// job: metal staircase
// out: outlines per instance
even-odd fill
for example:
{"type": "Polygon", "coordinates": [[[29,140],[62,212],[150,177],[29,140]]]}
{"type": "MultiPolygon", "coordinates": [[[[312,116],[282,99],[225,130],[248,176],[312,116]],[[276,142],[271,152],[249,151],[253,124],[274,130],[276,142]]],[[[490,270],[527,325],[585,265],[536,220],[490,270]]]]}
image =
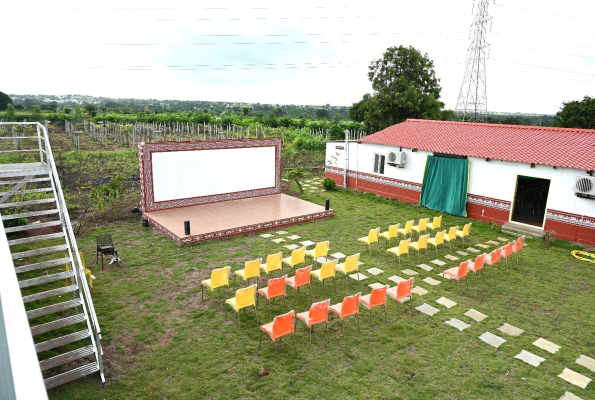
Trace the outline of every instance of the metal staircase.
{"type": "Polygon", "coordinates": [[[0,122],[0,210],[21,290],[46,387],[48,389],[99,371],[101,379],[105,383],[102,360],[101,333],[62,191],[52,153],[46,128],[38,123],[12,123],[0,122]]]}

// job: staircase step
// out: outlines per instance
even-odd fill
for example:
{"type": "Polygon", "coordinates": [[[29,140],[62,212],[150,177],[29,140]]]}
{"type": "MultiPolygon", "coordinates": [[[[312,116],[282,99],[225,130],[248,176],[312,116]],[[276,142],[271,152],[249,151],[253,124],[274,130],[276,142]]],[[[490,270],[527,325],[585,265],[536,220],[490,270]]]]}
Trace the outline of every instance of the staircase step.
{"type": "Polygon", "coordinates": [[[0,192],[0,196],[11,195],[11,196],[16,195],[26,194],[37,193],[48,192],[52,191],[52,187],[47,187],[45,188],[32,189],[24,190],[19,190],[12,192],[8,191],[4,192],[0,192]]]}
{"type": "Polygon", "coordinates": [[[15,227],[5,228],[5,232],[8,233],[37,229],[38,229],[55,226],[60,226],[62,225],[61,221],[50,221],[50,222],[31,224],[20,226],[15,227]]]}
{"type": "Polygon", "coordinates": [[[36,318],[37,317],[50,314],[61,311],[81,306],[81,302],[80,299],[75,299],[56,304],[27,311],[27,315],[28,319],[36,318]]]}
{"type": "Polygon", "coordinates": [[[56,201],[55,198],[46,198],[48,199],[44,199],[25,201],[21,202],[11,203],[0,204],[0,208],[4,208],[19,207],[30,205],[42,204],[54,202],[56,201]]]}
{"type": "Polygon", "coordinates": [[[88,364],[66,372],[46,379],[44,380],[46,389],[49,389],[80,378],[82,377],[99,371],[99,368],[96,362],[94,363],[88,364]]]}
{"type": "Polygon", "coordinates": [[[68,257],[63,258],[46,261],[15,267],[15,273],[22,273],[40,269],[63,265],[65,268],[65,264],[70,263],[70,258],[68,257]]]}
{"type": "Polygon", "coordinates": [[[82,340],[90,337],[89,331],[85,329],[85,330],[66,335],[46,341],[35,344],[36,352],[39,353],[51,349],[82,340]]]}
{"type": "Polygon", "coordinates": [[[23,302],[26,303],[47,298],[61,295],[76,291],[79,287],[76,285],[70,285],[63,287],[59,288],[41,292],[23,297],[23,302]]]}
{"type": "Polygon", "coordinates": [[[22,181],[26,181],[26,183],[31,183],[48,181],[52,180],[48,177],[44,178],[35,178],[31,179],[11,180],[7,181],[3,180],[0,180],[0,185],[6,185],[19,184],[24,182],[22,181]]]}
{"type": "Polygon", "coordinates": [[[33,236],[25,238],[19,239],[9,240],[8,242],[9,246],[17,245],[20,244],[24,244],[38,241],[55,239],[59,238],[64,237],[64,233],[63,232],[59,232],[59,233],[50,234],[33,236]]]}
{"type": "Polygon", "coordinates": [[[51,210],[45,210],[29,212],[16,214],[3,215],[1,220],[8,220],[20,218],[25,218],[38,216],[54,214],[58,213],[58,209],[53,209],[51,210]]]}
{"type": "Polygon", "coordinates": [[[68,279],[74,275],[72,271],[66,271],[60,273],[49,275],[39,277],[26,280],[19,281],[19,287],[22,288],[33,286],[40,284],[45,283],[56,281],[63,279],[68,279]]]}
{"type": "Polygon", "coordinates": [[[39,255],[46,254],[63,251],[67,251],[68,248],[66,244],[62,245],[54,246],[27,251],[12,254],[12,259],[19,259],[39,255]]]}
{"type": "Polygon", "coordinates": [[[88,356],[93,355],[94,351],[92,344],[57,356],[52,357],[48,359],[40,361],[39,363],[42,371],[51,368],[88,356]]]}
{"type": "Polygon", "coordinates": [[[86,321],[85,314],[82,313],[60,319],[47,323],[31,327],[31,332],[33,336],[44,333],[54,330],[69,326],[82,322],[86,321]]]}

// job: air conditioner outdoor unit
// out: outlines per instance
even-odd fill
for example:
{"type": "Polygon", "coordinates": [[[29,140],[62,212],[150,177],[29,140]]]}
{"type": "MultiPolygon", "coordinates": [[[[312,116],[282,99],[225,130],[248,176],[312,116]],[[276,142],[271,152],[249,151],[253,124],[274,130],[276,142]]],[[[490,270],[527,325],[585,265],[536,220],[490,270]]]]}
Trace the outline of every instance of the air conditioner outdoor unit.
{"type": "Polygon", "coordinates": [[[574,189],[576,196],[579,197],[591,198],[595,199],[595,177],[576,176],[576,179],[574,189]]]}
{"type": "Polygon", "coordinates": [[[388,155],[388,164],[391,166],[396,166],[403,167],[405,164],[406,160],[406,156],[404,152],[389,152],[388,155]]]}

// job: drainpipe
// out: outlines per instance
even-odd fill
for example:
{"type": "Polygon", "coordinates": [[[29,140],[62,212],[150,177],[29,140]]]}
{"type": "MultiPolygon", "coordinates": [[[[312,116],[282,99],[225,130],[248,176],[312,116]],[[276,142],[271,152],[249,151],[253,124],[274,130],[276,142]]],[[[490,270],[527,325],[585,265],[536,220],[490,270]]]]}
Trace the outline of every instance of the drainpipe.
{"type": "Polygon", "coordinates": [[[345,133],[345,157],[344,155],[345,160],[344,179],[344,187],[347,188],[348,186],[348,173],[347,173],[349,166],[349,145],[348,141],[349,137],[349,132],[346,128],[345,133]]]}

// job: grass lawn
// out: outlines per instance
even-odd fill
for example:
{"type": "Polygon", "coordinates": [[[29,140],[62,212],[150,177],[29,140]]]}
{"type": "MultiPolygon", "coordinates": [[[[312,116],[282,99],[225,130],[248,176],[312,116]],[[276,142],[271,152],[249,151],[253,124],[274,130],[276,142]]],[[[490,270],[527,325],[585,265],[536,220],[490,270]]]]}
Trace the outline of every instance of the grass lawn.
{"type": "MultiPolygon", "coordinates": [[[[78,242],[96,279],[92,293],[103,333],[107,383],[103,386],[96,377],[75,381],[51,391],[51,399],[158,399],[305,398],[343,399],[347,398],[448,399],[558,399],[567,389],[585,399],[595,398],[595,382],[583,390],[557,377],[566,367],[595,379],[594,373],[574,362],[582,353],[595,358],[595,265],[574,259],[569,252],[578,247],[557,240],[547,249],[536,239],[528,240],[524,253],[525,264],[511,270],[480,275],[477,286],[472,276],[467,290],[436,275],[460,262],[438,257],[448,264],[428,272],[417,267],[417,257],[412,253],[410,268],[418,272],[415,283],[430,293],[413,297],[414,308],[425,302],[441,310],[431,317],[409,308],[399,319],[395,302],[389,298],[387,324],[380,309],[375,309],[370,324],[368,312],[362,308],[361,331],[354,319],[346,319],[346,338],[341,337],[341,324],[334,314],[330,317],[330,345],[323,327],[316,328],[311,347],[308,343],[308,330],[300,320],[297,326],[297,356],[291,338],[283,338],[276,357],[269,337],[265,337],[259,351],[259,327],[251,310],[241,315],[242,323],[239,329],[233,311],[226,322],[224,299],[232,296],[223,290],[216,292],[216,302],[201,301],[200,281],[208,278],[212,268],[230,265],[233,269],[243,268],[245,261],[283,250],[286,257],[291,253],[283,245],[305,240],[330,240],[331,252],[362,253],[360,270],[369,277],[360,287],[351,279],[347,289],[343,279],[337,279],[337,287],[327,283],[323,294],[319,282],[312,281],[315,300],[330,298],[333,304],[360,290],[365,295],[372,290],[366,285],[375,282],[394,284],[386,278],[395,274],[407,278],[395,256],[374,248],[371,257],[356,241],[377,225],[385,231],[389,224],[438,215],[432,210],[350,191],[306,195],[304,199],[320,204],[328,197],[335,212],[334,218],[283,228],[302,239],[276,244],[255,234],[183,246],[179,246],[155,230],[141,228],[139,221],[107,223],[104,228],[94,230],[78,242]],[[95,234],[112,233],[124,264],[119,267],[111,265],[102,270],[92,262],[95,250],[95,234]],[[537,368],[512,358],[524,349],[547,359],[537,368]],[[477,339],[487,330],[507,340],[498,351],[477,339]],[[563,347],[553,355],[531,344],[541,336],[563,347]],[[505,322],[525,330],[519,337],[508,336],[496,329],[505,322]],[[454,316],[472,325],[462,333],[443,322],[454,316]],[[489,316],[479,323],[463,315],[471,307],[489,316]],[[443,296],[458,303],[449,310],[434,301],[443,296]],[[432,287],[421,280],[428,275],[443,282],[432,287]],[[385,272],[375,277],[364,271],[374,266],[385,272]]],[[[505,236],[489,224],[473,221],[472,245],[505,236]]],[[[288,308],[299,312],[309,310],[310,300],[303,290],[298,303],[294,291],[288,290],[288,308]]],[[[267,303],[261,299],[258,315],[261,324],[270,322],[267,303]]],[[[462,225],[469,220],[445,215],[442,226],[462,225]]],[[[284,312],[282,300],[273,304],[273,316],[284,312]]]]}

